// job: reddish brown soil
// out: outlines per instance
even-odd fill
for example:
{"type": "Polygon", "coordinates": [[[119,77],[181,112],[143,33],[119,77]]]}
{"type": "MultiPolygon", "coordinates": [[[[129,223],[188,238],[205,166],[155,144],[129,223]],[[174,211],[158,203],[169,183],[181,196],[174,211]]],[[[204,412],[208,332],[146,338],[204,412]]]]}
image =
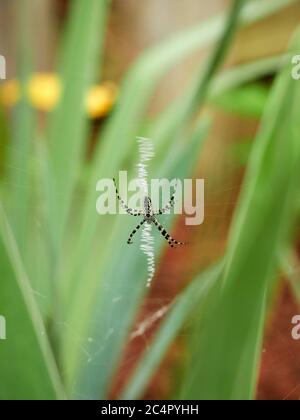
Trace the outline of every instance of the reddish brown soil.
{"type": "Polygon", "coordinates": [[[293,340],[291,334],[292,326],[291,321],[294,315],[300,314],[300,310],[296,303],[294,298],[288,285],[284,284],[275,310],[272,316],[267,330],[258,389],[257,398],[265,400],[296,400],[300,399],[300,341],[293,340]]]}

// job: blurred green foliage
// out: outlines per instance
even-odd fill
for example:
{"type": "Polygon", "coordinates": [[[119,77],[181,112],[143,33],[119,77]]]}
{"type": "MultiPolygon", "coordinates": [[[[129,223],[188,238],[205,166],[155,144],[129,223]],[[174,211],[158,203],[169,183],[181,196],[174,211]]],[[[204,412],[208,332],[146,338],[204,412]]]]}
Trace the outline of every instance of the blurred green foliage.
{"type": "MultiPolygon", "coordinates": [[[[136,315],[145,295],[146,267],[136,245],[125,248],[120,238],[126,237],[128,228],[122,216],[98,216],[95,210],[97,179],[115,176],[119,170],[133,171],[135,137],[142,133],[154,139],[157,155],[150,170],[156,176],[184,178],[192,175],[209,131],[211,117],[197,115],[200,107],[207,103],[237,114],[262,119],[262,126],[250,152],[247,173],[231,229],[228,248],[221,262],[199,274],[175,300],[167,316],[123,391],[123,398],[141,397],[152,375],[187,319],[192,318],[188,347],[189,361],[183,368],[180,387],[180,398],[249,399],[254,397],[265,316],[265,300],[278,268],[278,255],[282,249],[291,246],[298,207],[299,134],[297,105],[300,98],[299,84],[291,78],[286,56],[270,57],[217,74],[239,25],[249,25],[291,4],[293,0],[235,0],[229,12],[187,30],[145,52],[125,75],[117,105],[100,134],[95,153],[90,162],[85,159],[89,135],[83,100],[86,90],[93,82],[103,55],[103,45],[110,2],[97,0],[73,0],[60,47],[58,65],[64,88],[61,102],[51,117],[44,133],[38,133],[35,113],[25,101],[16,108],[12,135],[9,139],[4,168],[10,168],[1,184],[0,263],[1,271],[0,310],[7,318],[8,340],[0,342],[0,399],[93,399],[106,398],[136,315]],[[182,96],[158,116],[145,123],[147,106],[160,79],[188,55],[212,43],[217,42],[206,65],[201,67],[191,85],[182,96]],[[257,78],[280,72],[274,86],[269,89],[257,84],[257,78]]],[[[20,55],[20,80],[25,83],[32,71],[32,59],[25,54],[32,42],[27,32],[31,24],[31,2],[26,0],[18,11],[20,22],[20,55]]],[[[290,53],[300,47],[296,38],[290,53]]],[[[162,242],[158,238],[158,250],[162,249],[162,242]]]]}

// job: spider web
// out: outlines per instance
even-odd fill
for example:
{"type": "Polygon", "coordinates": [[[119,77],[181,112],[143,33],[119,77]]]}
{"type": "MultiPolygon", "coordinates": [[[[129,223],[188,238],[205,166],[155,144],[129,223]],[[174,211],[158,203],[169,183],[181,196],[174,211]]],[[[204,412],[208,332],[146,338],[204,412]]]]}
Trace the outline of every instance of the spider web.
{"type": "MultiPolygon", "coordinates": [[[[174,292],[164,294],[163,289],[156,293],[154,289],[147,301],[148,309],[139,319],[130,335],[130,343],[139,340],[144,341],[144,349],[150,347],[153,330],[168,312],[179,289],[174,287],[174,292]]],[[[203,240],[211,238],[211,234],[223,236],[223,221],[227,220],[235,205],[238,192],[238,187],[230,182],[228,186],[222,185],[220,190],[211,190],[206,212],[206,223],[207,227],[205,233],[201,232],[203,240]],[[212,219],[215,226],[211,229],[212,219]]],[[[286,342],[286,350],[290,344],[290,333],[291,325],[286,323],[285,329],[277,332],[278,337],[277,347],[281,356],[273,359],[272,365],[268,374],[270,378],[274,377],[276,371],[280,370],[282,365],[288,364],[283,354],[278,342],[286,342]]],[[[100,360],[99,355],[103,351],[100,345],[97,352],[91,353],[88,346],[96,340],[94,336],[82,337],[74,330],[74,344],[80,347],[87,363],[93,363],[95,359],[100,360]]],[[[276,395],[280,399],[300,398],[300,380],[296,378],[287,384],[285,389],[278,390],[276,395]]],[[[107,316],[107,333],[101,346],[105,346],[105,342],[109,343],[110,338],[116,333],[111,326],[111,319],[114,313],[114,308],[124,297],[119,295],[113,297],[111,311],[107,316]]],[[[32,292],[42,309],[50,299],[48,293],[39,283],[32,286],[32,292]]],[[[149,259],[149,248],[142,249],[142,246],[153,240],[151,229],[151,225],[145,225],[143,230],[140,248],[149,259]],[[144,234],[147,236],[143,245],[144,234]]],[[[130,347],[130,352],[126,353],[122,369],[132,365],[141,354],[141,350],[130,347]]],[[[37,204],[29,208],[37,213],[36,222],[37,229],[43,222],[38,215],[45,204],[36,201],[37,204]]],[[[290,352],[290,358],[294,361],[295,375],[299,369],[300,361],[298,352],[294,347],[290,352]]],[[[180,277],[182,272],[180,267],[179,273],[172,272],[167,262],[169,273],[157,273],[160,278],[168,275],[171,281],[180,277]]],[[[71,328],[69,324],[62,319],[55,324],[62,335],[71,328]]],[[[17,185],[5,180],[4,184],[16,189],[24,189],[25,185],[17,185]]],[[[26,187],[35,195],[39,195],[40,191],[38,187],[30,185],[26,187]]],[[[74,198],[75,202],[79,202],[84,198],[84,194],[77,192],[74,198]]],[[[266,344],[263,357],[271,352],[270,344],[266,344]]],[[[152,280],[155,272],[148,270],[148,282],[152,280]]],[[[89,395],[75,394],[80,398],[89,399],[89,395]]],[[[287,319],[289,322],[291,318],[297,311],[296,307],[287,319]]],[[[10,168],[26,173],[22,168],[10,168]]],[[[151,263],[148,258],[147,265],[151,268],[151,263]]],[[[99,370],[103,367],[100,362],[98,366],[99,370]]],[[[205,247],[201,247],[205,257],[205,247]]],[[[43,336],[47,331],[40,331],[43,336]]],[[[73,383],[75,390],[77,384],[73,383]]],[[[156,285],[156,290],[160,288],[156,285]]],[[[93,321],[97,325],[97,320],[93,321]]],[[[153,246],[153,242],[149,245],[153,246]]],[[[263,385],[266,387],[271,385],[263,385]]]]}

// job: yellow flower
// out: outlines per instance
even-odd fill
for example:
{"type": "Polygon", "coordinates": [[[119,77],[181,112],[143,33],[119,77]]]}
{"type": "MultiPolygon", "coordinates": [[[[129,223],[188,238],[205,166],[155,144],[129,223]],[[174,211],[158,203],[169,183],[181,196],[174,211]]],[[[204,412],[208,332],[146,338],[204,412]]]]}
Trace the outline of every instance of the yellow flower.
{"type": "Polygon", "coordinates": [[[50,74],[39,74],[33,75],[28,84],[27,89],[27,94],[30,101],[33,106],[40,110],[45,111],[51,111],[55,106],[58,102],[60,96],[61,90],[60,82],[57,76],[50,74]]]}
{"type": "MultiPolygon", "coordinates": [[[[37,73],[32,76],[26,86],[26,96],[32,105],[39,110],[44,111],[52,111],[59,101],[62,89],[61,83],[59,79],[55,74],[41,73],[37,73]]],[[[99,118],[105,116],[111,109],[116,100],[117,92],[117,88],[115,84],[111,82],[105,82],[105,83],[94,86],[90,88],[86,95],[85,104],[88,114],[92,118],[99,118]]],[[[0,87],[0,98],[3,104],[9,107],[14,106],[20,99],[21,95],[19,83],[17,80],[11,80],[3,83],[0,87]]]]}
{"type": "Polygon", "coordinates": [[[108,82],[101,85],[93,86],[89,91],[86,100],[86,105],[89,116],[93,118],[98,118],[103,116],[107,114],[111,109],[116,99],[117,91],[116,87],[112,82],[108,82]]]}

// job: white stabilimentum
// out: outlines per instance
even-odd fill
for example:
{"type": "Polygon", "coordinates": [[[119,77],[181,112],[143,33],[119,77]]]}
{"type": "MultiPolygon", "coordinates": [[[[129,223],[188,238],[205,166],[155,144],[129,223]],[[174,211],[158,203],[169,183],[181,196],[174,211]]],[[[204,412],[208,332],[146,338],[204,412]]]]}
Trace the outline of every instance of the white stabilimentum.
{"type": "MultiPolygon", "coordinates": [[[[138,141],[140,161],[137,165],[138,173],[138,178],[145,197],[149,197],[148,178],[148,173],[147,169],[148,163],[154,156],[154,146],[151,140],[144,138],[139,137],[137,140],[138,141]]],[[[147,283],[147,287],[150,287],[153,278],[155,273],[154,245],[154,238],[152,232],[152,224],[145,223],[143,227],[141,238],[141,243],[140,248],[142,252],[146,255],[147,259],[148,276],[147,283]]]]}
{"type": "Polygon", "coordinates": [[[143,253],[147,256],[148,276],[147,283],[147,287],[150,287],[153,278],[155,273],[155,269],[154,248],[154,238],[152,232],[152,224],[146,224],[148,223],[144,224],[143,230],[141,236],[141,244],[140,248],[143,253]]]}

